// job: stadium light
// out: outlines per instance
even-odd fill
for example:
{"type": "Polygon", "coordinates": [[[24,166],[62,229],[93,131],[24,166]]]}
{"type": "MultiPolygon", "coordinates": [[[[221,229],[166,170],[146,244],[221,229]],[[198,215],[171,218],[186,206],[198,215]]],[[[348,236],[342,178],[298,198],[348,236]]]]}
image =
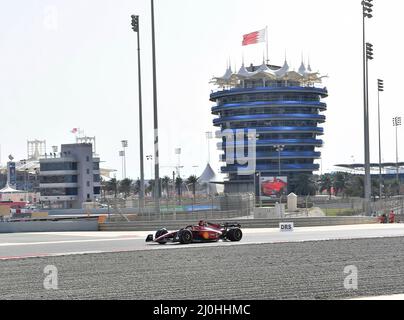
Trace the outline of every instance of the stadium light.
{"type": "Polygon", "coordinates": [[[366,55],[368,60],[372,60],[374,59],[373,54],[374,56],[373,51],[373,45],[370,43],[366,43],[366,55]]]}
{"type": "Polygon", "coordinates": [[[277,153],[278,151],[278,155],[279,171],[279,178],[281,175],[281,152],[284,150],[285,146],[283,145],[277,145],[275,146],[277,153]]]}
{"type": "Polygon", "coordinates": [[[364,183],[365,195],[364,195],[366,207],[366,214],[370,215],[371,188],[370,161],[369,124],[369,105],[368,82],[368,60],[373,60],[373,47],[370,43],[366,43],[366,26],[365,22],[366,18],[372,18],[373,6],[372,0],[361,1],[362,7],[363,29],[363,79],[364,111],[364,157],[365,179],[364,183]]]}
{"type": "Polygon", "coordinates": [[[378,129],[379,149],[379,199],[383,198],[382,197],[382,161],[381,142],[381,125],[380,106],[380,92],[384,92],[384,81],[380,79],[377,80],[378,88],[378,129]]]}
{"type": "Polygon", "coordinates": [[[394,117],[393,120],[393,126],[395,127],[396,135],[396,176],[398,188],[398,196],[400,193],[400,186],[399,171],[399,167],[398,148],[398,127],[402,125],[402,121],[401,117],[394,117]]]}
{"type": "Polygon", "coordinates": [[[159,160],[159,137],[158,114],[158,105],[157,82],[156,59],[155,29],[154,0],[151,0],[151,20],[152,42],[152,54],[153,76],[153,99],[154,137],[154,150],[155,174],[154,172],[156,184],[155,185],[155,207],[156,213],[160,213],[160,199],[161,195],[160,190],[160,175],[159,171],[160,167],[159,160]]]}
{"type": "Polygon", "coordinates": [[[144,159],[143,136],[143,127],[142,104],[142,90],[141,67],[140,44],[140,32],[139,28],[140,24],[138,15],[132,15],[132,27],[133,31],[137,33],[137,47],[138,69],[138,86],[139,108],[139,136],[140,144],[139,142],[140,176],[140,185],[139,196],[140,210],[143,211],[144,207],[145,188],[144,185],[144,159]]]}
{"type": "Polygon", "coordinates": [[[139,16],[135,15],[133,15],[131,16],[132,20],[132,23],[131,23],[133,31],[135,32],[139,32],[139,16]]]}

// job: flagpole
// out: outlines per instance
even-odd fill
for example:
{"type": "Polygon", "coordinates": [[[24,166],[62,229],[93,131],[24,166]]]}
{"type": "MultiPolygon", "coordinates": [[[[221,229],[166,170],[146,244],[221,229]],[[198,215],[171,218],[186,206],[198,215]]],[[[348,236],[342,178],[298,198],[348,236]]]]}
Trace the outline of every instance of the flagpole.
{"type": "Polygon", "coordinates": [[[267,63],[269,63],[269,51],[268,36],[268,27],[267,25],[265,30],[266,36],[266,51],[267,59],[267,63]]]}

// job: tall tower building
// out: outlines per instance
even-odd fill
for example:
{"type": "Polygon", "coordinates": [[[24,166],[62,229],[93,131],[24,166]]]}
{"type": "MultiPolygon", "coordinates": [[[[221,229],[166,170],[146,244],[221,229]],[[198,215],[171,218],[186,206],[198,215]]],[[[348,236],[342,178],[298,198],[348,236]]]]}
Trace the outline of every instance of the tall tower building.
{"type": "Polygon", "coordinates": [[[225,182],[225,193],[254,192],[254,175],[258,173],[262,177],[273,177],[284,176],[288,178],[289,188],[288,192],[294,191],[294,184],[299,174],[311,174],[319,169],[319,165],[313,162],[322,157],[319,148],[323,147],[323,142],[320,138],[325,130],[320,126],[327,120],[323,113],[327,108],[326,104],[321,100],[329,95],[326,87],[321,86],[322,78],[318,72],[314,72],[302,62],[298,71],[291,70],[286,60],[282,67],[271,65],[264,63],[259,66],[251,65],[247,67],[243,64],[238,72],[233,72],[229,66],[224,76],[215,78],[211,81],[218,89],[210,94],[210,100],[215,103],[212,109],[212,114],[216,116],[212,123],[220,129],[219,135],[223,140],[217,145],[223,152],[221,159],[225,164],[220,170],[228,176],[225,182]],[[255,129],[256,159],[248,159],[255,162],[255,173],[247,175],[240,174],[240,169],[245,168],[247,164],[241,164],[235,159],[231,161],[225,161],[233,157],[227,153],[234,152],[233,148],[228,148],[223,132],[230,130],[244,133],[245,146],[251,138],[248,133],[255,129]]]}

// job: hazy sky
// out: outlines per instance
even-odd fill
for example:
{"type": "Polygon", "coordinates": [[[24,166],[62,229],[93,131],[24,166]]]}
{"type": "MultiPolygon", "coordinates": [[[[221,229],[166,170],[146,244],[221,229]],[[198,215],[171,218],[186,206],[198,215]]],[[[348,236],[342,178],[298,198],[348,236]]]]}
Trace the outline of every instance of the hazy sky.
{"type": "MultiPolygon", "coordinates": [[[[86,135],[97,137],[97,151],[105,162],[104,166],[117,169],[117,178],[121,177],[120,140],[128,139],[127,173],[133,178],[139,177],[138,136],[138,100],[136,36],[131,27],[130,14],[140,14],[141,28],[144,109],[145,155],[153,153],[153,117],[152,104],[150,0],[0,0],[0,100],[1,120],[0,131],[1,159],[4,164],[9,153],[18,159],[26,158],[26,139],[45,139],[50,152],[50,146],[74,142],[75,136],[69,131],[76,127],[83,129],[86,135]]],[[[241,47],[242,35],[269,26],[269,52],[271,63],[281,65],[286,53],[289,64],[298,70],[302,53],[306,62],[309,57],[313,69],[330,77],[323,83],[329,90],[327,121],[324,125],[323,171],[332,170],[335,163],[363,162],[362,31],[361,0],[308,0],[304,1],[292,0],[155,0],[158,90],[160,133],[161,175],[170,174],[177,161],[173,149],[182,147],[181,164],[185,166],[182,174],[201,173],[207,161],[207,145],[204,132],[217,130],[212,126],[210,92],[214,88],[209,82],[212,77],[224,74],[229,57],[233,67],[239,68],[244,54],[246,63],[261,64],[265,45],[260,44],[246,47],[241,47]]],[[[391,117],[398,115],[404,116],[401,96],[404,46],[402,38],[404,3],[398,0],[381,1],[374,0],[374,18],[368,21],[368,40],[374,44],[375,60],[370,63],[371,135],[371,160],[378,162],[376,78],[384,78],[386,91],[382,95],[382,126],[383,160],[395,162],[395,136],[391,117]]],[[[218,154],[212,141],[211,146],[211,162],[216,171],[219,167],[218,154]]],[[[145,161],[146,178],[150,177],[150,161],[145,161]]],[[[404,127],[399,132],[400,146],[404,140],[404,127]]]]}

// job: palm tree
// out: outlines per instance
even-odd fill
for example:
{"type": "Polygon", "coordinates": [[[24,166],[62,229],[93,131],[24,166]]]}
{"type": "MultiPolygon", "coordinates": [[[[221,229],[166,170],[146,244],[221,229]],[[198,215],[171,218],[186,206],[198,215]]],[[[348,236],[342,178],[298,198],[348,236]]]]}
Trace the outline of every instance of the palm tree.
{"type": "Polygon", "coordinates": [[[346,193],[347,184],[351,177],[349,176],[352,176],[348,173],[342,172],[338,172],[334,174],[333,179],[333,187],[335,191],[335,195],[338,196],[338,195],[341,191],[343,193],[343,197],[345,197],[346,193]]]}
{"type": "Polygon", "coordinates": [[[372,196],[374,201],[376,201],[376,197],[379,196],[379,178],[375,179],[371,179],[371,196],[372,196]]]}
{"type": "Polygon", "coordinates": [[[364,180],[363,176],[355,175],[351,175],[348,181],[347,180],[346,188],[345,192],[347,196],[352,197],[364,197],[364,180]]]}
{"type": "Polygon", "coordinates": [[[194,175],[190,175],[192,176],[188,177],[187,182],[185,183],[190,184],[192,185],[192,189],[193,195],[195,198],[196,189],[196,185],[198,181],[198,178],[194,175]]]}
{"type": "Polygon", "coordinates": [[[181,204],[181,200],[182,190],[183,179],[181,177],[177,177],[175,181],[175,185],[177,190],[177,192],[179,199],[179,204],[181,204]]]}
{"type": "Polygon", "coordinates": [[[121,180],[119,184],[119,191],[123,193],[126,199],[128,197],[130,193],[132,188],[133,180],[132,180],[128,178],[121,180]]]}
{"type": "Polygon", "coordinates": [[[141,182],[140,179],[137,179],[134,184],[134,192],[135,194],[139,194],[140,192],[140,186],[141,182]]]}
{"type": "Polygon", "coordinates": [[[101,198],[105,199],[106,197],[107,185],[107,181],[105,180],[101,177],[100,176],[100,180],[102,195],[104,196],[101,198]]]}
{"type": "Polygon", "coordinates": [[[166,195],[167,199],[168,198],[169,192],[169,187],[171,180],[169,176],[165,176],[162,178],[162,182],[163,192],[165,189],[166,195]]]}
{"type": "Polygon", "coordinates": [[[145,190],[146,193],[150,193],[152,196],[154,192],[154,180],[149,180],[148,183],[148,185],[145,190]]]}
{"type": "Polygon", "coordinates": [[[191,175],[187,180],[187,184],[191,184],[192,185],[193,201],[193,207],[195,203],[196,186],[197,182],[198,182],[198,178],[194,175],[191,175]]]}
{"type": "Polygon", "coordinates": [[[330,174],[325,174],[321,176],[320,180],[320,184],[319,189],[320,193],[326,190],[329,196],[330,201],[331,199],[331,197],[333,185],[333,176],[330,174]]]}
{"type": "Polygon", "coordinates": [[[301,174],[296,177],[295,181],[295,193],[302,196],[315,195],[317,190],[317,187],[312,175],[308,174],[301,174]]]}
{"type": "Polygon", "coordinates": [[[118,182],[116,178],[113,178],[106,183],[106,187],[107,191],[112,192],[110,191],[114,192],[114,197],[117,198],[118,186],[119,183],[118,182]]]}

